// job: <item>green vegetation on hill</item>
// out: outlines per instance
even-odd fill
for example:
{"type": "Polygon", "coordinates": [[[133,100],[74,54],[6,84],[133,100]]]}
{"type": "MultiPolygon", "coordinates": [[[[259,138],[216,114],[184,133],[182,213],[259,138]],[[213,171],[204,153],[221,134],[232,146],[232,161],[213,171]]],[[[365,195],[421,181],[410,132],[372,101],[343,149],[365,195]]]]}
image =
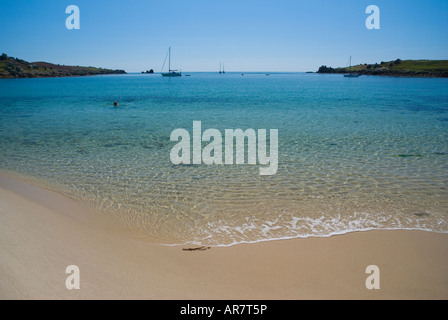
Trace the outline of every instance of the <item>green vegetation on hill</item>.
{"type": "Polygon", "coordinates": [[[345,68],[334,68],[325,66],[321,66],[317,72],[320,73],[358,73],[364,75],[378,75],[401,76],[432,77],[448,77],[448,60],[404,60],[396,59],[398,60],[371,64],[363,64],[345,68]]]}
{"type": "Polygon", "coordinates": [[[0,57],[0,78],[27,78],[50,77],[60,77],[81,76],[107,74],[125,74],[125,70],[115,70],[91,67],[73,66],[58,65],[44,62],[33,62],[31,63],[18,58],[9,57],[3,53],[0,57]]]}

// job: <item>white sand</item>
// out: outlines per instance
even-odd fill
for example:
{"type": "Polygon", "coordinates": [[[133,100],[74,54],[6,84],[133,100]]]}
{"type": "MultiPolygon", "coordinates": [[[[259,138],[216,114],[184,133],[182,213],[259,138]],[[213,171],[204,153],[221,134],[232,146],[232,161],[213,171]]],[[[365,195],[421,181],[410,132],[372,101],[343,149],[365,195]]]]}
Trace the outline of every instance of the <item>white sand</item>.
{"type": "Polygon", "coordinates": [[[183,251],[181,247],[169,247],[150,242],[140,234],[126,230],[105,219],[76,201],[58,193],[31,185],[0,174],[0,299],[448,299],[448,235],[422,231],[368,231],[327,238],[298,239],[214,248],[204,251],[183,251]],[[65,286],[66,277],[65,270],[68,265],[76,265],[80,268],[81,290],[68,290],[65,286]],[[372,264],[380,267],[380,290],[367,290],[365,268],[372,264]]]}

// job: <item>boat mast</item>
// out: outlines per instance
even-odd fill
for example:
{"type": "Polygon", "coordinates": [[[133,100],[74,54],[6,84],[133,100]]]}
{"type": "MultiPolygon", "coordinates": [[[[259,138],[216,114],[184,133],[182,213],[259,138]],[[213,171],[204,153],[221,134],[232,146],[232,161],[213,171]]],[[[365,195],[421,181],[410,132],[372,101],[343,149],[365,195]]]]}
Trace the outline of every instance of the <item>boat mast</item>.
{"type": "Polygon", "coordinates": [[[171,72],[170,63],[171,52],[171,48],[169,46],[169,72],[171,72]]]}

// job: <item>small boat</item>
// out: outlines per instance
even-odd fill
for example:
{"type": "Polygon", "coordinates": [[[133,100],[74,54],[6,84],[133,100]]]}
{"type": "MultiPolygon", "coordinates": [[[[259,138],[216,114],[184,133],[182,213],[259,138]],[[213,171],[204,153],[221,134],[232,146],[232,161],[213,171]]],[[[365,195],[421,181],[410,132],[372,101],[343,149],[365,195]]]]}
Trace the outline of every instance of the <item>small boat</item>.
{"type": "MultiPolygon", "coordinates": [[[[176,70],[172,70],[170,66],[171,54],[171,47],[169,47],[168,51],[168,55],[169,65],[168,72],[161,72],[162,76],[167,77],[178,77],[182,76],[182,74],[181,72],[176,70]]],[[[166,61],[166,57],[162,69],[162,71],[166,61]]]]}
{"type": "MultiPolygon", "coordinates": [[[[345,76],[343,77],[357,77],[361,76],[357,73],[348,73],[343,75],[345,76]]],[[[350,55],[349,64],[349,69],[351,66],[351,57],[350,55]]]]}

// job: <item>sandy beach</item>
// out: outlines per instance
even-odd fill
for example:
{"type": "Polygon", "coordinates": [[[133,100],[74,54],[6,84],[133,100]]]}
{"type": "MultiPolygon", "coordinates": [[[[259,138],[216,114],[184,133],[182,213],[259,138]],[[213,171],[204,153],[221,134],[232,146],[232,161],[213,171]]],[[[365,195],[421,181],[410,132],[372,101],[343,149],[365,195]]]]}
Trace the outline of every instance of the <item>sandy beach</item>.
{"type": "Polygon", "coordinates": [[[324,238],[296,239],[237,245],[229,247],[215,247],[202,251],[186,251],[187,246],[166,246],[112,222],[77,201],[59,193],[29,184],[6,175],[0,175],[0,299],[448,299],[448,234],[419,231],[368,231],[324,238]],[[367,276],[365,270],[368,265],[377,265],[380,270],[380,289],[367,290],[365,284],[367,276]],[[65,286],[68,265],[77,265],[80,270],[80,290],[68,290],[65,286]]]}

